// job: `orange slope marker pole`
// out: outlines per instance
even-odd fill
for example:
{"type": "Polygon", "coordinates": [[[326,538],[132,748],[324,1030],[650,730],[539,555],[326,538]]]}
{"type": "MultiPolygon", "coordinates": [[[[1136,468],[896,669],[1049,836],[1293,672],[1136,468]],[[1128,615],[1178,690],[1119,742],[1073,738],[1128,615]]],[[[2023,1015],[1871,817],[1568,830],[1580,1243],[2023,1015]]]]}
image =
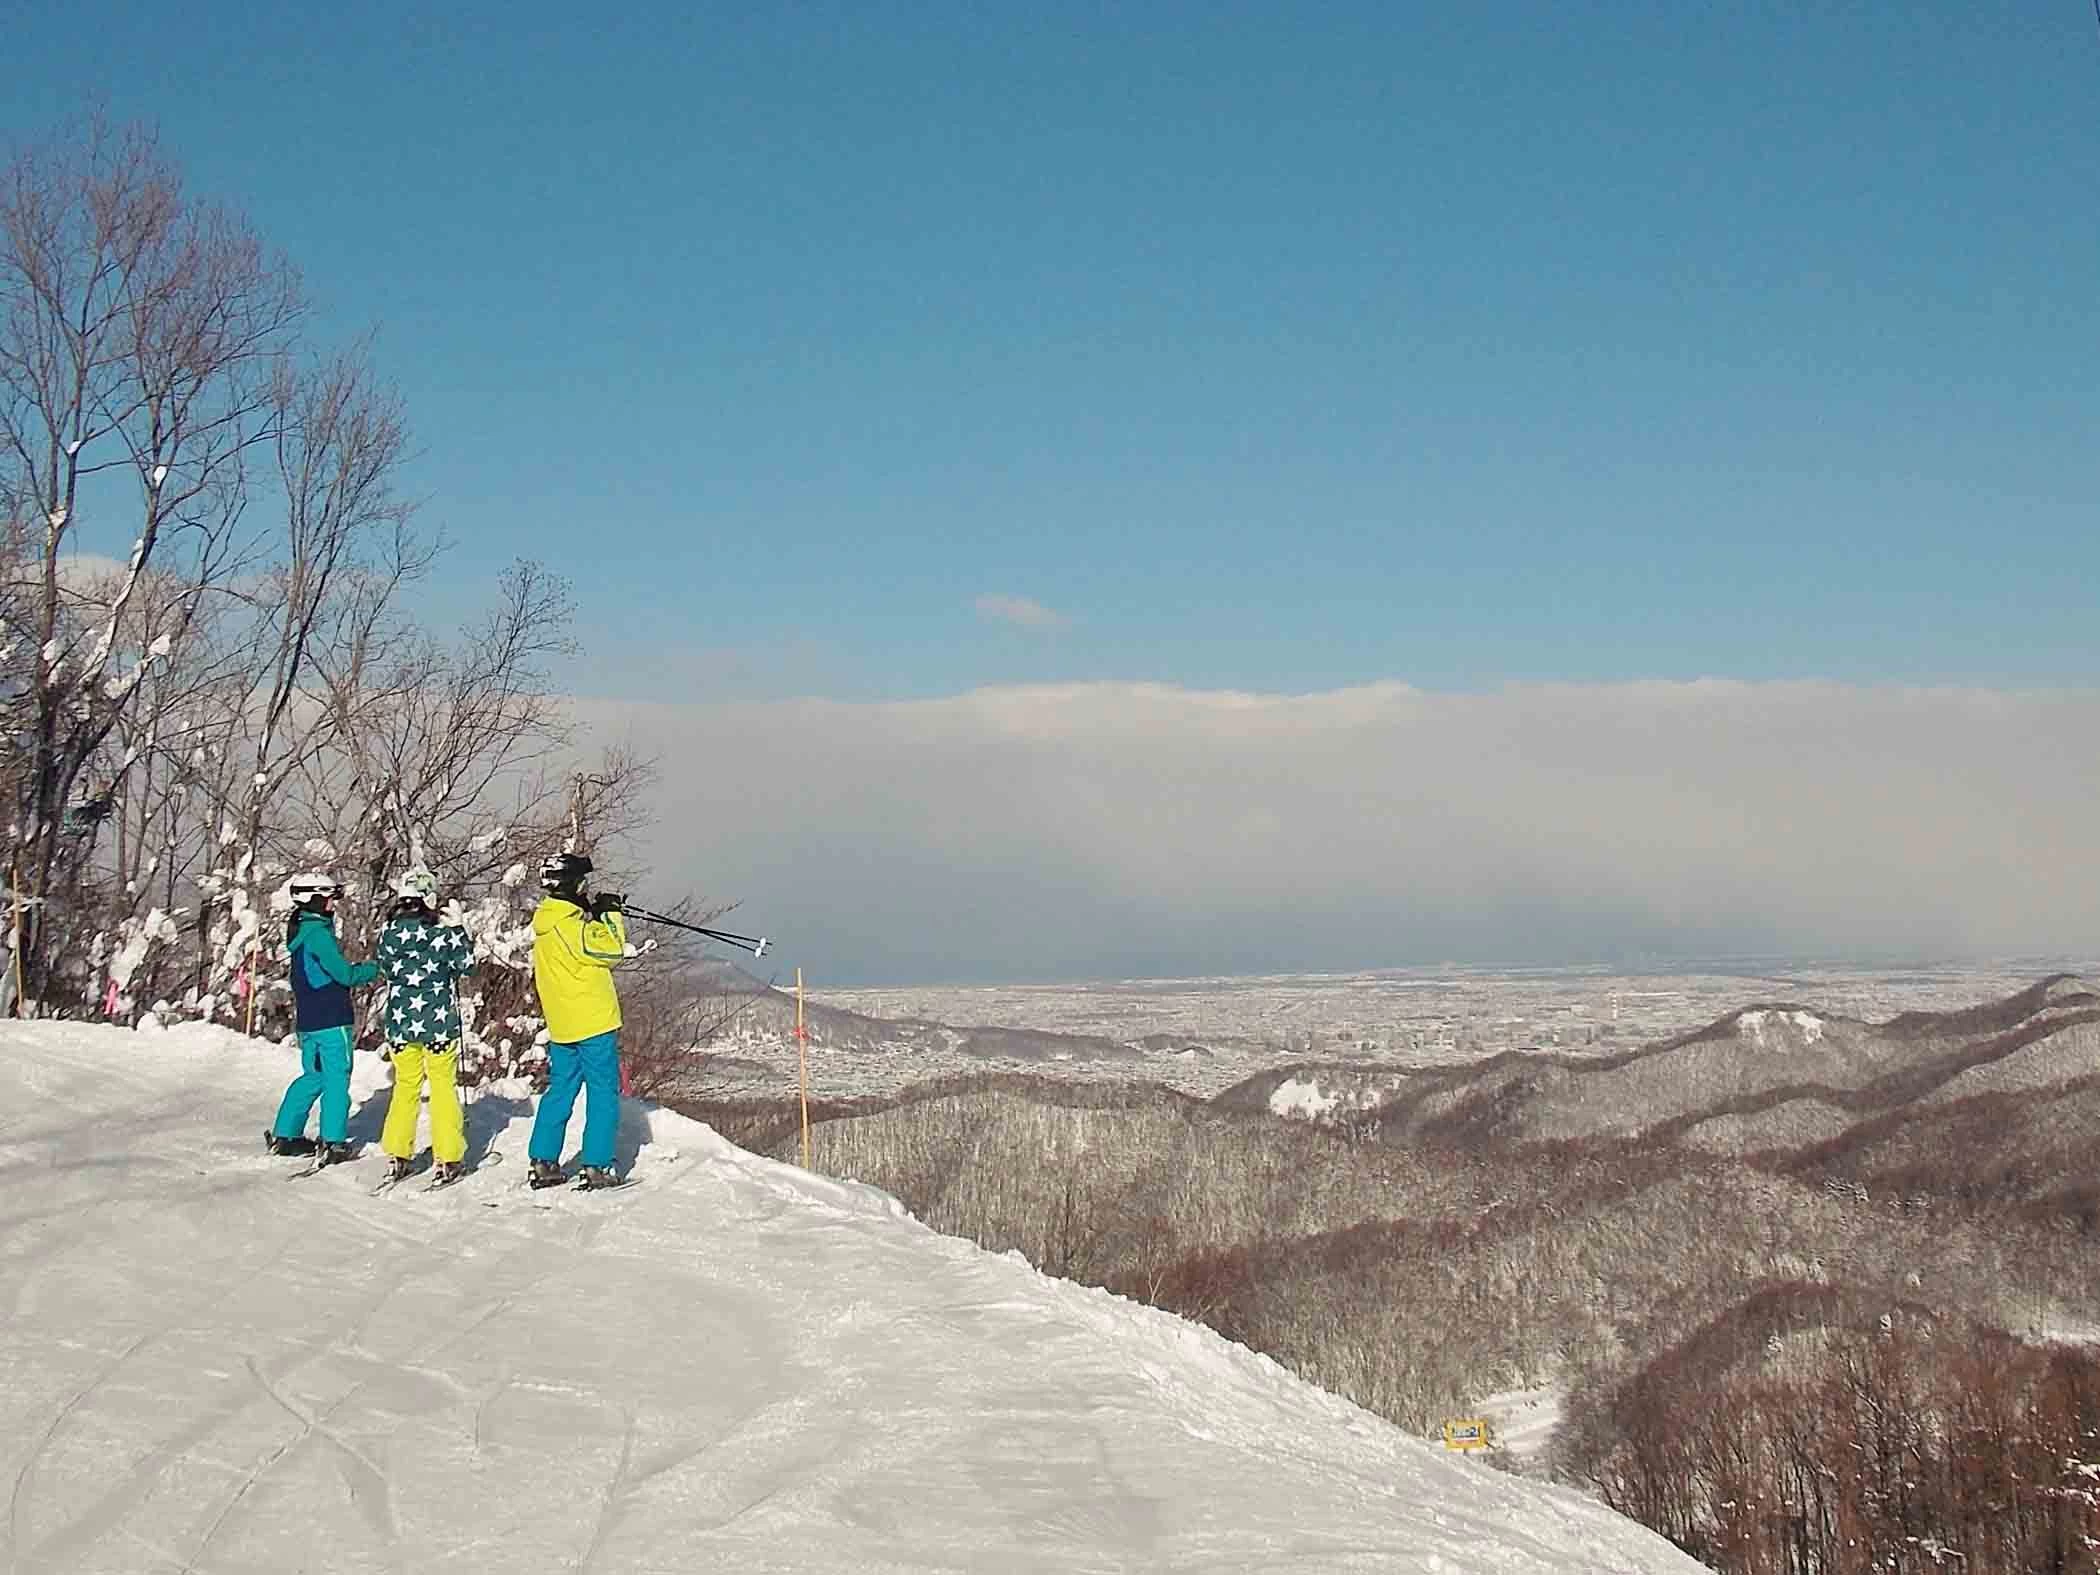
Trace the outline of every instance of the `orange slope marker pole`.
{"type": "Polygon", "coordinates": [[[808,1104],[807,1035],[805,1023],[803,971],[798,966],[796,988],[797,1012],[795,1032],[798,1044],[801,1121],[801,1159],[804,1170],[810,1169],[811,1157],[808,1104]]]}
{"type": "Polygon", "coordinates": [[[256,929],[252,935],[246,961],[246,975],[247,987],[245,1007],[245,1033],[251,1038],[254,1034],[256,1015],[256,1000],[259,984],[257,965],[259,958],[260,934],[260,915],[258,915],[256,929]]]}
{"type": "Polygon", "coordinates": [[[14,990],[9,1014],[18,1017],[26,1017],[22,995],[23,982],[22,951],[23,912],[19,884],[19,863],[11,860],[9,876],[10,891],[12,899],[12,922],[10,946],[10,963],[14,976],[14,990]]]}

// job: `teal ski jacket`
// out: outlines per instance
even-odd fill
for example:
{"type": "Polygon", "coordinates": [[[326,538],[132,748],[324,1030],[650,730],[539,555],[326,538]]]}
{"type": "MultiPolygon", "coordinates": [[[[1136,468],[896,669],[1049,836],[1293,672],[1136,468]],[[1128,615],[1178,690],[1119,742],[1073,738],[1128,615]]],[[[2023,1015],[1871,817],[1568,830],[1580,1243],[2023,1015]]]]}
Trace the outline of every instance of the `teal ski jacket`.
{"type": "Polygon", "coordinates": [[[379,973],[373,962],[350,964],[342,954],[331,919],[317,912],[303,910],[294,917],[287,940],[297,1028],[302,1032],[350,1025],[354,1017],[349,990],[371,983],[379,973]]]}

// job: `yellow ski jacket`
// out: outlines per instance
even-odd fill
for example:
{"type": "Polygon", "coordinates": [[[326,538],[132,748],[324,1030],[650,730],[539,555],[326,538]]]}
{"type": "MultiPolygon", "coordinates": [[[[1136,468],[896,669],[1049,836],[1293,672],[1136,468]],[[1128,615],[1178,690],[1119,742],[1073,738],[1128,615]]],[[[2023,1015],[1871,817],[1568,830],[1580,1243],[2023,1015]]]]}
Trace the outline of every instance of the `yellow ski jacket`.
{"type": "Polygon", "coordinates": [[[533,963],[535,983],[551,1042],[570,1045],[619,1028],[622,1021],[610,969],[625,958],[626,939],[623,915],[613,912],[594,920],[577,903],[549,895],[541,901],[533,916],[533,963]]]}

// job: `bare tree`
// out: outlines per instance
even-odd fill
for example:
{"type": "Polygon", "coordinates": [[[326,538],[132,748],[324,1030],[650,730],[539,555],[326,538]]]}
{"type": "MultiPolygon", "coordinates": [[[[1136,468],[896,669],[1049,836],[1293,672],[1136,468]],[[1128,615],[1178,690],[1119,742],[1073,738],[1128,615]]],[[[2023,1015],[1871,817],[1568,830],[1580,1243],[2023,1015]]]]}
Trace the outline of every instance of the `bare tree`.
{"type": "Polygon", "coordinates": [[[571,650],[568,588],[539,565],[519,561],[498,577],[496,604],[449,647],[426,635],[399,644],[392,664],[376,673],[347,650],[323,674],[331,713],[337,717],[350,769],[339,817],[369,829],[356,838],[362,872],[376,889],[409,860],[428,863],[453,887],[484,884],[513,859],[511,829],[529,842],[532,828],[552,825],[558,794],[545,767],[571,741],[566,715],[550,688],[552,659],[571,650]]]}
{"type": "Polygon", "coordinates": [[[621,1062],[629,1093],[642,1099],[663,1100],[690,1089],[711,1060],[713,1043],[749,1013],[761,998],[757,992],[739,989],[699,961],[698,948],[675,945],[655,947],[621,983],[621,1062]]]}
{"type": "Polygon", "coordinates": [[[346,632],[361,660],[394,607],[395,592],[426,569],[435,548],[409,535],[412,507],[395,493],[394,481],[407,450],[407,429],[397,393],[375,381],[362,349],[315,367],[303,375],[282,374],[276,389],[275,458],[285,504],[284,558],[268,579],[258,606],[264,637],[254,716],[253,765],[246,796],[245,831],[250,848],[261,844],[265,811],[286,768],[285,754],[310,754],[325,746],[336,728],[354,728],[357,719],[327,705],[292,727],[294,701],[321,686],[317,648],[346,632]]]}
{"type": "Polygon", "coordinates": [[[0,176],[0,783],[12,800],[6,870],[31,919],[20,953],[30,1003],[70,1011],[100,995],[115,1011],[165,997],[177,1011],[224,1017],[259,970],[267,895],[293,861],[330,861],[358,887],[345,915],[352,929],[375,918],[373,897],[408,860],[430,863],[448,887],[482,906],[500,976],[485,993],[503,1023],[528,1026],[536,1005],[517,961],[530,893],[521,871],[568,840],[581,813],[600,842],[615,842],[643,818],[648,762],[616,750],[583,777],[552,670],[570,648],[568,588],[535,563],[507,569],[486,616],[444,639],[416,620],[408,595],[444,544],[419,530],[399,480],[410,442],[400,396],[374,372],[368,344],[321,356],[300,346],[300,283],[237,213],[191,199],[150,132],[90,125],[74,140],[20,151],[0,176]],[[86,549],[117,539],[133,524],[129,555],[98,573],[86,549]]]}
{"type": "Polygon", "coordinates": [[[145,666],[112,676],[110,665],[131,620],[140,584],[170,538],[189,537],[182,571],[200,585],[228,569],[232,533],[246,502],[244,463],[249,449],[272,434],[279,365],[304,310],[299,280],[288,264],[268,254],[244,216],[190,198],[149,131],[112,129],[90,125],[77,147],[53,145],[20,152],[0,178],[0,463],[15,514],[29,527],[35,576],[25,611],[33,652],[10,852],[19,888],[33,905],[22,962],[31,999],[45,990],[66,924],[43,909],[68,862],[64,813],[83,771],[136,700],[145,666]],[[67,628],[60,569],[85,516],[120,513],[124,477],[132,482],[136,525],[125,572],[104,604],[78,629],[67,628]]]}

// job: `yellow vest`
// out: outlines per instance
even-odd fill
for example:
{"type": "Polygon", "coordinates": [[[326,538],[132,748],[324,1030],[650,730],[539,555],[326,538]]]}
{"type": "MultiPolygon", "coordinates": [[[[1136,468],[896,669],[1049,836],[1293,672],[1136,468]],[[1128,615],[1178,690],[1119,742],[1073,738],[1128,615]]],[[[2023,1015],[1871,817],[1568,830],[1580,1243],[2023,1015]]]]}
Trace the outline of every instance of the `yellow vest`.
{"type": "Polygon", "coordinates": [[[533,975],[551,1042],[568,1045],[620,1028],[622,1020],[610,969],[625,957],[624,917],[616,912],[594,921],[576,903],[549,895],[534,912],[533,975]]]}

